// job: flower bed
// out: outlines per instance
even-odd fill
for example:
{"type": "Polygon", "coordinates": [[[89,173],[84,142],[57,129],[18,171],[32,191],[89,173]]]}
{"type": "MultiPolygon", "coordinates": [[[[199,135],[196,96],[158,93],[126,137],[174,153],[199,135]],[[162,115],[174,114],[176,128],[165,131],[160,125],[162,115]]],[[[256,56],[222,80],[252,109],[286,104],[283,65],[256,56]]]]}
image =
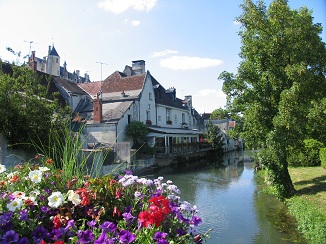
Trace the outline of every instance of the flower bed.
{"type": "Polygon", "coordinates": [[[116,177],[108,175],[102,177],[78,179],[65,179],[63,172],[54,168],[51,160],[47,160],[45,164],[35,164],[27,163],[17,166],[9,172],[0,164],[0,243],[54,243],[58,244],[67,243],[137,243],[141,244],[152,243],[162,244],[175,243],[202,243],[205,236],[198,233],[196,227],[201,224],[201,220],[197,215],[197,208],[186,201],[180,201],[180,190],[170,181],[164,182],[162,177],[152,180],[135,176],[128,172],[124,176],[116,177]]]}

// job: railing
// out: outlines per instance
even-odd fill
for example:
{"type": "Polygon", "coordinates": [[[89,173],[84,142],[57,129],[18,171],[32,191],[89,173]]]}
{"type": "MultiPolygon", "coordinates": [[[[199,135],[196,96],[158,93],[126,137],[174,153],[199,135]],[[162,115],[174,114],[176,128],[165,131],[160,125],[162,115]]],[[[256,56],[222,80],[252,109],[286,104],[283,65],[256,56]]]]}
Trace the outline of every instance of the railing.
{"type": "Polygon", "coordinates": [[[200,151],[205,151],[210,149],[211,148],[210,144],[209,144],[205,142],[198,142],[196,143],[186,143],[174,144],[169,146],[163,147],[157,147],[156,154],[156,156],[160,156],[173,155],[180,155],[192,153],[200,151]]]}

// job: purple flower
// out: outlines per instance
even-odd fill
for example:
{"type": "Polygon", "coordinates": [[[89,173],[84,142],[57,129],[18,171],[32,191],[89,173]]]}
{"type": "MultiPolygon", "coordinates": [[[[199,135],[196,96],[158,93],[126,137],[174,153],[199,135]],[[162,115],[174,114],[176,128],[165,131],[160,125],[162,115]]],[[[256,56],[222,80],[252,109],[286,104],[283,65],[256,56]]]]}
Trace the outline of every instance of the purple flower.
{"type": "Polygon", "coordinates": [[[78,243],[83,243],[85,244],[90,243],[92,242],[94,238],[94,234],[89,230],[84,231],[80,230],[78,232],[78,243]]]}
{"type": "Polygon", "coordinates": [[[131,225],[135,218],[131,213],[127,212],[123,213],[122,215],[124,218],[127,224],[127,225],[131,225]]]}
{"type": "Polygon", "coordinates": [[[87,225],[92,228],[94,228],[95,227],[97,222],[94,220],[87,222],[87,225]]]}
{"type": "Polygon", "coordinates": [[[156,241],[156,244],[169,244],[169,242],[168,241],[164,239],[159,239],[161,240],[156,241]]]}
{"type": "Polygon", "coordinates": [[[183,217],[183,215],[179,212],[176,214],[178,219],[183,222],[189,224],[190,222],[190,220],[183,217]]]}
{"type": "Polygon", "coordinates": [[[27,237],[23,237],[16,243],[19,244],[29,244],[30,243],[28,238],[27,237]]]}
{"type": "Polygon", "coordinates": [[[202,220],[197,216],[193,216],[192,218],[192,222],[195,226],[199,226],[202,222],[202,220]]]}
{"type": "Polygon", "coordinates": [[[120,242],[124,244],[126,244],[130,243],[134,241],[136,237],[136,235],[131,233],[127,230],[123,230],[119,232],[120,242]]]}
{"type": "Polygon", "coordinates": [[[62,229],[54,229],[47,235],[53,240],[57,240],[62,237],[63,231],[62,229]]]}
{"type": "Polygon", "coordinates": [[[107,243],[108,238],[106,234],[107,233],[102,233],[97,240],[95,240],[94,244],[100,244],[107,243]]]}
{"type": "Polygon", "coordinates": [[[41,206],[40,210],[41,210],[42,213],[47,213],[49,211],[49,207],[45,206],[41,206]]]}
{"type": "Polygon", "coordinates": [[[47,236],[47,231],[44,227],[40,226],[36,228],[32,233],[34,242],[37,243],[38,243],[47,236]]]}
{"type": "Polygon", "coordinates": [[[99,227],[101,230],[102,228],[103,233],[112,232],[116,231],[117,230],[117,226],[112,222],[106,221],[102,223],[99,227]]]}
{"type": "Polygon", "coordinates": [[[2,242],[0,242],[4,244],[11,243],[16,243],[18,241],[19,237],[19,236],[14,230],[10,230],[6,232],[2,238],[2,242]]]}
{"type": "Polygon", "coordinates": [[[52,190],[48,188],[47,188],[43,190],[45,191],[45,192],[50,195],[52,192],[52,190]]]}
{"type": "Polygon", "coordinates": [[[11,221],[13,214],[13,213],[14,212],[10,211],[8,212],[7,212],[0,216],[0,226],[4,226],[5,225],[9,222],[11,221]]]}
{"type": "Polygon", "coordinates": [[[161,239],[165,239],[165,238],[167,235],[167,233],[162,232],[158,231],[160,232],[156,232],[154,235],[153,239],[156,240],[156,241],[161,239]]]}
{"type": "Polygon", "coordinates": [[[28,216],[28,212],[27,209],[24,209],[19,212],[20,216],[20,221],[28,221],[29,220],[28,216]]]}
{"type": "Polygon", "coordinates": [[[133,174],[131,170],[125,170],[125,175],[132,175],[133,174]]]}
{"type": "Polygon", "coordinates": [[[177,228],[176,231],[177,235],[180,236],[186,235],[188,233],[182,228],[177,228]]]}

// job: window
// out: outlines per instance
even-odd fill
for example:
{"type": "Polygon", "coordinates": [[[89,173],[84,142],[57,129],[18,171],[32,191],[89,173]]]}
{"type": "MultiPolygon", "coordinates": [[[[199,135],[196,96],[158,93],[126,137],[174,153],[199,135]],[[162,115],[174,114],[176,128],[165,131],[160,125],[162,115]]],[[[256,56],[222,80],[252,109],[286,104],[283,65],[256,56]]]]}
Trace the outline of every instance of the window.
{"type": "Polygon", "coordinates": [[[154,99],[152,97],[152,93],[150,91],[149,96],[149,100],[150,100],[154,99]]]}
{"type": "Polygon", "coordinates": [[[146,118],[147,120],[151,120],[150,115],[150,111],[147,110],[146,113],[146,118]]]}
{"type": "Polygon", "coordinates": [[[171,110],[170,109],[166,109],[166,121],[171,121],[171,110]]]}
{"type": "Polygon", "coordinates": [[[131,122],[131,115],[128,115],[128,124],[132,123],[131,122]]]}
{"type": "Polygon", "coordinates": [[[161,116],[158,116],[158,121],[161,121],[161,116]]]}
{"type": "Polygon", "coordinates": [[[185,124],[185,115],[186,114],[182,113],[182,124],[185,124]]]}

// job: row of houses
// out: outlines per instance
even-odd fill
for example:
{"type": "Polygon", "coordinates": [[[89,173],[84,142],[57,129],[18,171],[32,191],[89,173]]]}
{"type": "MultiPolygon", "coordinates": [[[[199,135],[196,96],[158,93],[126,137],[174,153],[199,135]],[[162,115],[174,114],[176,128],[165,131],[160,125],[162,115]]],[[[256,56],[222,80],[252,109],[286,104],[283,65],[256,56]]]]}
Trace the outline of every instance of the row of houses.
{"type": "MultiPolygon", "coordinates": [[[[176,95],[176,90],[174,87],[166,88],[154,78],[154,77],[146,68],[144,60],[138,60],[132,61],[130,66],[126,65],[123,71],[115,71],[105,79],[100,81],[91,82],[88,75],[81,77],[78,70],[71,73],[68,72],[66,62],[64,62],[64,67],[60,66],[60,57],[54,46],[49,47],[48,55],[42,59],[36,57],[33,51],[29,59],[29,65],[33,70],[46,73],[52,75],[52,80],[62,96],[70,107],[76,116],[73,120],[76,124],[82,120],[87,122],[83,131],[87,137],[87,144],[85,147],[92,148],[98,144],[109,144],[127,142],[133,143],[130,139],[125,136],[125,130],[127,125],[133,121],[139,121],[147,125],[150,132],[148,135],[148,141],[149,145],[155,145],[159,150],[162,155],[170,155],[176,152],[176,145],[187,144],[198,144],[205,131],[205,120],[196,110],[193,106],[193,99],[191,94],[179,99],[176,95]]],[[[227,145],[226,150],[234,150],[235,146],[231,147],[227,145]]],[[[216,124],[221,126],[221,122],[216,124]]]]}

